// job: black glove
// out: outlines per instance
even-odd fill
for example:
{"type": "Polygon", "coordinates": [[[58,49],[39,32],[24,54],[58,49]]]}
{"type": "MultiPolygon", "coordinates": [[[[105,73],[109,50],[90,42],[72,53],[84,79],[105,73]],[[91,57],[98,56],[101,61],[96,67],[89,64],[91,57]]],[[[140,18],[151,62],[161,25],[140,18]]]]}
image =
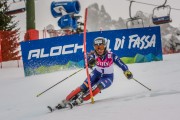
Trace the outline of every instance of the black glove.
{"type": "Polygon", "coordinates": [[[125,75],[127,79],[132,79],[133,78],[133,74],[128,70],[125,70],[127,71],[124,71],[124,75],[125,75]]]}
{"type": "Polygon", "coordinates": [[[96,62],[95,58],[91,58],[88,62],[88,66],[89,68],[93,68],[96,64],[96,62]]]}

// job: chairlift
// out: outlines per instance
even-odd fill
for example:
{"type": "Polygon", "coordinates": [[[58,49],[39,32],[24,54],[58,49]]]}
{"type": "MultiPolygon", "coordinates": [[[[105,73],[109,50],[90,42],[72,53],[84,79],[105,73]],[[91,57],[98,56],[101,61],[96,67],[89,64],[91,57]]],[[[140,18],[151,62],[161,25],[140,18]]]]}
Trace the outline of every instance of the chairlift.
{"type": "Polygon", "coordinates": [[[13,3],[24,1],[26,0],[13,0],[13,3]]]}
{"type": "MultiPolygon", "coordinates": [[[[12,0],[13,3],[24,2],[26,2],[26,0],[12,0]]],[[[38,0],[34,0],[36,1],[38,0]]],[[[10,1],[11,0],[9,0],[9,1],[10,1]]]]}
{"type": "MultiPolygon", "coordinates": [[[[22,13],[26,11],[26,7],[21,7],[23,8],[13,9],[15,10],[10,10],[4,13],[7,15],[12,15],[22,13]]],[[[20,2],[25,2],[25,0],[12,0],[13,1],[9,4],[14,4],[20,2]]],[[[9,0],[9,1],[10,1],[10,0],[9,0]]]]}
{"type": "Polygon", "coordinates": [[[164,4],[154,8],[153,10],[152,19],[153,23],[156,25],[168,23],[173,21],[171,19],[170,17],[171,7],[169,5],[165,5],[167,1],[168,0],[165,0],[164,4]],[[155,16],[155,12],[156,14],[159,10],[163,10],[163,11],[167,10],[168,11],[166,15],[164,16],[158,16],[160,17],[155,16]]]}
{"type": "Polygon", "coordinates": [[[134,17],[131,16],[131,9],[132,3],[135,1],[130,1],[129,12],[130,19],[129,17],[126,23],[126,27],[129,28],[128,25],[130,22],[134,27],[134,21],[136,21],[139,25],[141,23],[144,28],[144,26],[143,19],[138,16],[134,17]]]}
{"type": "Polygon", "coordinates": [[[12,15],[22,13],[26,11],[26,8],[18,8],[20,9],[10,10],[12,11],[8,11],[4,14],[8,15],[12,15]]]}

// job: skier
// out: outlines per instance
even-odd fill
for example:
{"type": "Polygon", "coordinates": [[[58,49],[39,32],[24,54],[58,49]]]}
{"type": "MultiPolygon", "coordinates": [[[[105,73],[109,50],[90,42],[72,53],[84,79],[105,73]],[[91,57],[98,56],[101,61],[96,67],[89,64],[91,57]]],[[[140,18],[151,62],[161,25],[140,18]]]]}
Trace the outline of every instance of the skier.
{"type": "MultiPolygon", "coordinates": [[[[93,96],[97,95],[99,93],[103,90],[109,87],[113,82],[114,77],[113,62],[118,66],[124,71],[124,75],[128,78],[126,79],[132,79],[133,77],[133,75],[129,70],[126,64],[124,64],[118,56],[113,53],[108,51],[106,48],[107,48],[107,44],[105,38],[101,37],[97,37],[94,41],[93,45],[94,47],[94,51],[91,51],[88,55],[88,67],[93,69],[93,70],[90,75],[90,79],[91,83],[93,96]]],[[[78,105],[85,101],[89,100],[91,96],[90,96],[87,79],[86,79],[81,86],[78,87],[74,90],[67,96],[65,100],[61,101],[63,102],[59,104],[55,107],[58,109],[60,109],[66,107],[67,103],[71,103],[74,105],[78,105]]]]}

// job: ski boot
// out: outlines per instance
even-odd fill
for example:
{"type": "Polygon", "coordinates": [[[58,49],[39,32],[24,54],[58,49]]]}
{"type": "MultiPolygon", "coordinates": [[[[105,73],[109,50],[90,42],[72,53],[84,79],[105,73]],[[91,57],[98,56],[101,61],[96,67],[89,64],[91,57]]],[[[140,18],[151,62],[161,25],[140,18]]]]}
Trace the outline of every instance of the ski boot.
{"type": "Polygon", "coordinates": [[[74,106],[79,105],[82,103],[83,103],[83,99],[84,91],[79,87],[77,88],[70,93],[66,98],[66,101],[70,101],[68,102],[70,103],[74,106]]]}
{"type": "MultiPolygon", "coordinates": [[[[76,99],[75,98],[69,101],[66,100],[64,100],[55,107],[57,109],[64,109],[64,108],[69,108],[72,109],[75,106],[79,105],[83,103],[83,100],[82,97],[79,96],[79,97],[76,97],[76,99]]],[[[82,93],[81,93],[82,94],[82,93]]],[[[82,96],[82,95],[81,96],[82,96]]]]}
{"type": "Polygon", "coordinates": [[[51,112],[55,111],[56,110],[65,109],[63,108],[68,108],[72,109],[73,107],[73,105],[67,101],[65,100],[63,100],[63,101],[53,108],[54,107],[48,106],[47,107],[50,111],[51,112]]]}
{"type": "Polygon", "coordinates": [[[62,102],[58,104],[55,108],[58,109],[66,108],[66,107],[68,103],[66,100],[63,100],[62,102]]]}
{"type": "Polygon", "coordinates": [[[75,106],[79,105],[83,103],[83,94],[85,93],[82,92],[78,93],[71,101],[70,99],[70,103],[74,106],[75,106]]]}

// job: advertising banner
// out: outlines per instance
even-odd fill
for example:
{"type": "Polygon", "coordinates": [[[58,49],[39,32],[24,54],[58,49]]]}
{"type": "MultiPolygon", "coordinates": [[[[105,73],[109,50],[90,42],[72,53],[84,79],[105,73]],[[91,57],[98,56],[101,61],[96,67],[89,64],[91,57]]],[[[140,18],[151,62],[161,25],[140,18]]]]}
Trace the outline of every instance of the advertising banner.
{"type": "MultiPolygon", "coordinates": [[[[34,41],[21,42],[21,46],[23,62],[24,66],[25,76],[37,74],[47,73],[63,69],[67,69],[79,67],[84,67],[83,46],[83,34],[75,34],[73,35],[50,38],[34,41]]],[[[149,27],[145,28],[136,28],[132,29],[114,30],[105,31],[87,32],[87,51],[93,50],[93,40],[97,37],[102,37],[106,38],[107,42],[107,49],[113,52],[119,56],[125,63],[135,63],[144,62],[157,61],[162,60],[162,53],[161,42],[160,27],[149,27]]]]}

